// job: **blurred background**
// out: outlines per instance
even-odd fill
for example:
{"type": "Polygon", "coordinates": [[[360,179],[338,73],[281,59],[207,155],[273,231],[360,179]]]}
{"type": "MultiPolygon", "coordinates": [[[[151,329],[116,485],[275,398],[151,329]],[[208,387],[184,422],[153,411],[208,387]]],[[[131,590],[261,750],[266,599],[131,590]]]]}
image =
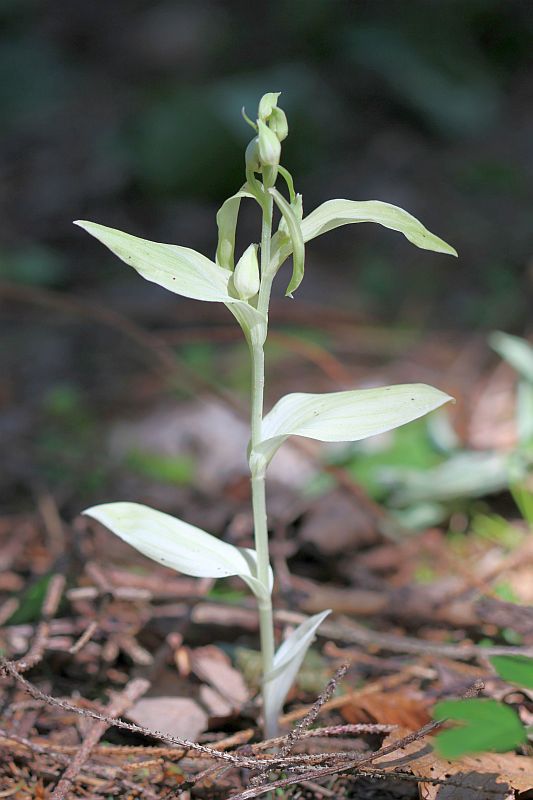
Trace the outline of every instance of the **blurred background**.
{"type": "MultiPolygon", "coordinates": [[[[271,0],[267,3],[122,0],[1,0],[0,105],[2,116],[0,254],[2,496],[8,510],[20,509],[48,490],[73,512],[91,499],[110,496],[117,480],[123,495],[146,491],[146,482],[184,484],[190,479],[198,453],[162,452],[153,431],[170,430],[153,409],[201,394],[228,391],[243,399],[248,380],[244,348],[226,310],[180,299],[144,282],[70,222],[78,217],[97,221],[153,240],[180,243],[213,255],[216,243],[215,211],[243,182],[243,151],[251,133],[239,114],[243,105],[252,117],[264,91],[281,91],[291,130],[283,148],[283,161],[293,174],[307,212],[329,197],[383,200],[404,207],[460,251],[458,260],[415,249],[399,235],[372,225],[350,226],[316,240],[307,250],[306,279],[292,302],[275,295],[270,361],[273,397],[306,381],[318,391],[375,380],[431,380],[461,396],[454,427],[470,446],[492,446],[493,418],[474,439],[464,400],[491,357],[485,338],[495,327],[521,335],[530,333],[533,274],[533,10],[528,0],[271,0]],[[124,427],[124,419],[151,421],[150,431],[124,427]]],[[[246,207],[239,236],[244,244],[256,237],[257,215],[246,207]]]]}

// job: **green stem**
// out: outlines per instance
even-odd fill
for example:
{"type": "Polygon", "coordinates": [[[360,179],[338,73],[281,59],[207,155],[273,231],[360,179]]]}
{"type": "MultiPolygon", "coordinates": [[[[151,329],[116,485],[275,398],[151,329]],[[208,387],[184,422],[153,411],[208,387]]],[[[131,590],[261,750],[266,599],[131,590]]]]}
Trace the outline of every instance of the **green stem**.
{"type": "MultiPolygon", "coordinates": [[[[264,589],[263,598],[258,600],[263,680],[272,670],[274,654],[274,635],[270,583],[270,567],[265,487],[265,466],[257,459],[252,458],[250,463],[255,546],[257,557],[257,576],[264,589]]],[[[263,411],[265,374],[264,343],[266,336],[268,321],[268,308],[273,277],[269,271],[273,202],[271,196],[267,195],[263,207],[261,246],[261,286],[258,301],[258,310],[264,314],[266,320],[264,329],[259,336],[251,336],[250,347],[252,363],[251,405],[251,450],[260,442],[263,411]]],[[[276,735],[272,727],[274,723],[270,722],[265,728],[266,737],[276,735]]],[[[266,711],[266,695],[263,687],[264,718],[268,718],[266,711]]],[[[269,186],[265,180],[265,190],[269,186]]]]}

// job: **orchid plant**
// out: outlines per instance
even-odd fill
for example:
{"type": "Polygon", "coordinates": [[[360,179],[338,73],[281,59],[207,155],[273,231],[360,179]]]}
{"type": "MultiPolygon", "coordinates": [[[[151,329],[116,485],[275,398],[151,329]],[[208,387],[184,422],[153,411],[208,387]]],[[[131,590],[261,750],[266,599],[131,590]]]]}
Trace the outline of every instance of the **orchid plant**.
{"type": "Polygon", "coordinates": [[[267,336],[272,282],[287,260],[292,255],[292,271],[285,294],[291,298],[304,277],[305,243],[329,231],[349,223],[374,222],[403,234],[416,247],[457,256],[455,249],[426,229],[417,219],[397,206],[378,201],[329,200],[304,217],[301,194],[295,192],[292,175],[280,164],[281,144],[288,134],[287,117],[278,104],[279,92],[268,93],[261,97],[255,122],[242,113],[254,134],[245,151],[245,181],[240,190],[223,203],[217,214],[218,244],[214,261],[189,247],[152,242],[90,221],[75,222],[146,279],[172,292],[195,300],[224,303],[241,327],[249,349],[251,365],[249,470],[251,478],[255,549],[238,548],[190,524],[149,507],[131,502],[116,502],[95,506],[84,511],[152,560],[190,576],[220,578],[237,575],[242,578],[256,597],[259,612],[262,670],[263,727],[267,738],[276,734],[283,703],[320,624],[330,612],[326,610],[302,622],[276,649],[271,599],[274,580],[270,563],[264,477],[271,459],[289,436],[302,436],[326,442],[357,441],[395,428],[438,408],[452,398],[432,386],[416,384],[318,394],[292,393],[283,397],[264,415],[265,356],[264,347],[267,336]],[[261,242],[250,244],[236,260],[235,241],[240,206],[243,199],[258,204],[262,215],[261,242]],[[279,222],[273,231],[273,209],[278,208],[279,222]],[[285,185],[286,195],[276,188],[278,181],[285,185]]]}

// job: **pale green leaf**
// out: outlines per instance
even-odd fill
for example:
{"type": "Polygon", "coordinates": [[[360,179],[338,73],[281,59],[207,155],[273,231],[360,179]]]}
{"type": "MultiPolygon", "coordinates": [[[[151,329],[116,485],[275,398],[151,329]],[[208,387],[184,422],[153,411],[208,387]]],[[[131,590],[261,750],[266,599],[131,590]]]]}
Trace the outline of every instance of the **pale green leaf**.
{"type": "Polygon", "coordinates": [[[520,443],[526,444],[533,441],[533,382],[523,379],[518,381],[516,400],[516,415],[518,438],[520,443]]]}
{"type": "Polygon", "coordinates": [[[255,198],[247,189],[247,182],[239,191],[224,202],[220,208],[216,216],[218,231],[218,242],[216,254],[216,260],[218,264],[226,269],[233,270],[234,266],[234,257],[236,229],[241,199],[244,198],[255,198]]]}
{"type": "Polygon", "coordinates": [[[304,271],[305,250],[301,224],[296,215],[295,211],[281,194],[275,189],[269,189],[282,215],[287,227],[289,234],[293,259],[293,270],[291,280],[286,291],[286,295],[292,296],[292,294],[298,287],[303,279],[304,271]]]}
{"type": "Polygon", "coordinates": [[[374,222],[401,233],[412,243],[420,248],[457,256],[456,250],[441,239],[430,232],[413,216],[399,207],[380,201],[356,201],[340,200],[328,200],[312,212],[302,221],[302,231],[305,242],[343,225],[362,222],[374,222]]]}
{"type": "Polygon", "coordinates": [[[263,593],[257,577],[256,553],[252,550],[233,546],[200,529],[181,520],[141,504],[126,502],[116,502],[92,507],[82,513],[95,519],[147,557],[163,565],[190,576],[220,578],[236,575],[242,578],[258,596],[263,593]]]}
{"type": "MultiPolygon", "coordinates": [[[[366,222],[373,222],[401,233],[412,243],[420,248],[457,256],[456,250],[441,239],[433,234],[413,216],[399,207],[380,201],[357,201],[338,199],[325,202],[303,219],[301,226],[304,243],[320,235],[347,224],[366,222]]],[[[291,253],[290,241],[278,239],[272,251],[273,268],[278,268],[291,253]]]]}
{"type": "Polygon", "coordinates": [[[533,384],[533,346],[525,340],[519,337],[498,331],[490,335],[489,341],[492,348],[520,374],[524,379],[533,384]]]}
{"type": "Polygon", "coordinates": [[[224,303],[250,327],[263,321],[263,317],[249,304],[231,296],[228,289],[228,284],[232,275],[230,271],[219,266],[203,255],[188,247],[158,243],[142,239],[112,228],[91,222],[78,220],[75,223],[100,241],[122,260],[147,280],[155,283],[172,292],[192,299],[224,303]]]}
{"type": "MultiPolygon", "coordinates": [[[[508,454],[491,451],[461,451],[436,466],[423,470],[412,469],[386,468],[380,472],[383,482],[394,489],[391,499],[393,505],[401,507],[420,502],[444,502],[461,497],[484,496],[507,488],[512,475],[512,462],[508,454]]],[[[522,465],[518,465],[516,480],[524,476],[525,469],[522,465]]]]}
{"type": "Polygon", "coordinates": [[[294,187],[294,182],[291,173],[287,169],[280,165],[278,165],[278,171],[285,181],[288,189],[291,204],[296,201],[296,193],[294,187]]]}
{"type": "Polygon", "coordinates": [[[265,719],[265,725],[267,732],[275,731],[277,726],[277,720],[288,692],[293,684],[308,649],[314,640],[316,631],[325,618],[330,614],[329,609],[311,617],[297,627],[282,643],[274,656],[273,669],[264,679],[265,719]]]}
{"type": "Polygon", "coordinates": [[[423,384],[408,384],[369,389],[320,394],[293,393],[281,398],[263,420],[260,441],[254,449],[254,453],[269,460],[284,440],[291,435],[303,436],[328,442],[357,441],[395,428],[420,417],[453,399],[442,391],[423,384]]]}

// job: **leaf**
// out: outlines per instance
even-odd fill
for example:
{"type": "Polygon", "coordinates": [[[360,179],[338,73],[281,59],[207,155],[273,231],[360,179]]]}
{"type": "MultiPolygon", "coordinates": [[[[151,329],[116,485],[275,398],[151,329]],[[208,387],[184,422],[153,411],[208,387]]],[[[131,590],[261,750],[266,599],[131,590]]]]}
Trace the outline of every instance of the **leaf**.
{"type": "Polygon", "coordinates": [[[533,491],[529,490],[525,482],[512,484],[509,487],[511,494],[518,508],[524,519],[529,525],[533,527],[533,491]]]}
{"type": "Polygon", "coordinates": [[[278,165],[278,171],[285,181],[289,192],[290,202],[292,205],[296,200],[296,195],[294,187],[294,182],[291,173],[287,169],[280,165],[278,165]]]}
{"type": "Polygon", "coordinates": [[[391,691],[378,691],[356,693],[348,697],[346,704],[341,707],[340,711],[344,720],[349,723],[363,723],[371,721],[379,724],[400,726],[412,730],[416,730],[429,722],[431,718],[428,712],[430,701],[422,692],[403,686],[399,689],[391,691]]]}
{"type": "Polygon", "coordinates": [[[230,271],[219,266],[203,255],[190,248],[153,242],[139,238],[115,229],[91,222],[78,220],[74,223],[82,228],[100,241],[122,260],[147,280],[155,283],[172,292],[192,299],[225,303],[241,323],[250,327],[264,322],[263,316],[247,303],[231,296],[228,290],[228,284],[232,275],[230,271]]]}
{"type": "Polygon", "coordinates": [[[355,201],[338,199],[325,202],[307,216],[302,222],[302,233],[306,242],[318,236],[343,225],[362,222],[374,222],[401,233],[413,244],[420,248],[457,256],[456,250],[441,239],[430,232],[413,216],[399,207],[380,201],[355,201]]]}
{"type": "Polygon", "coordinates": [[[233,270],[234,266],[234,257],[236,229],[241,200],[243,198],[254,198],[253,194],[247,191],[247,182],[239,191],[224,202],[220,208],[216,216],[218,231],[218,241],[216,255],[217,264],[228,270],[233,270]]]}
{"type": "Polygon", "coordinates": [[[261,440],[254,449],[257,454],[265,457],[268,462],[278,448],[288,436],[297,435],[329,442],[356,441],[390,430],[420,417],[454,399],[439,390],[424,384],[406,384],[379,388],[320,394],[293,393],[281,398],[263,420],[261,440]]]}
{"type": "Polygon", "coordinates": [[[533,347],[524,339],[498,331],[493,333],[489,338],[489,342],[492,348],[520,374],[524,378],[529,382],[533,384],[533,347]]]}
{"type": "Polygon", "coordinates": [[[325,618],[330,614],[330,610],[326,610],[309,618],[295,629],[279,647],[274,657],[272,672],[264,677],[264,691],[265,707],[264,712],[267,735],[276,730],[278,717],[288,692],[294,681],[307,651],[314,639],[316,631],[325,618]]]}
{"type": "Polygon", "coordinates": [[[165,566],[191,576],[219,578],[236,575],[242,578],[258,597],[266,593],[257,579],[256,554],[254,550],[236,547],[219,539],[204,531],[179,519],[140,504],[127,502],[117,502],[91,507],[82,513],[95,519],[147,557],[165,566]]]}
{"type": "Polygon", "coordinates": [[[188,697],[162,696],[142,698],[130,709],[126,712],[126,716],[135,723],[153,731],[157,731],[172,737],[185,738],[190,741],[196,741],[199,737],[208,727],[208,716],[196,701],[188,697]]]}
{"type": "Polygon", "coordinates": [[[305,250],[301,224],[296,215],[293,209],[281,194],[275,189],[269,189],[280,211],[287,226],[289,233],[293,258],[293,270],[291,280],[286,291],[286,296],[292,296],[292,293],[299,287],[304,275],[304,270],[305,250]]]}
{"type": "Polygon", "coordinates": [[[516,419],[518,438],[519,442],[525,444],[533,440],[533,382],[524,379],[518,381],[516,401],[516,419]]]}
{"type": "Polygon", "coordinates": [[[128,468],[150,479],[163,483],[183,485],[191,484],[194,476],[195,464],[194,460],[188,456],[169,456],[155,452],[151,452],[136,448],[132,448],[126,455],[126,464],[128,468]]]}
{"type": "MultiPolygon", "coordinates": [[[[420,248],[457,256],[457,251],[441,239],[430,232],[413,216],[399,207],[380,201],[358,201],[335,199],[322,204],[302,220],[301,227],[303,239],[305,243],[316,237],[343,225],[364,222],[374,222],[403,234],[411,243],[420,248]]],[[[273,268],[277,269],[291,253],[290,243],[278,237],[274,243],[272,254],[273,268]]]]}
{"type": "Polygon", "coordinates": [[[395,489],[390,501],[396,506],[401,507],[416,503],[428,501],[445,501],[460,497],[484,496],[508,487],[511,474],[510,469],[511,463],[508,454],[491,451],[461,451],[440,464],[423,470],[388,468],[381,472],[382,481],[395,489]]]}
{"type": "Polygon", "coordinates": [[[240,708],[249,700],[250,694],[247,688],[242,674],[232,666],[229,657],[219,648],[213,645],[208,645],[193,649],[190,655],[190,663],[191,669],[200,680],[206,682],[222,696],[235,709],[240,708]]]}
{"type": "MultiPolygon", "coordinates": [[[[466,756],[452,761],[440,758],[431,748],[430,740],[424,738],[401,748],[391,754],[380,757],[374,763],[375,767],[388,771],[392,776],[400,763],[400,769],[407,769],[419,778],[419,794],[423,800],[482,800],[489,797],[493,800],[510,800],[516,796],[515,792],[527,791],[531,786],[531,758],[510,753],[499,754],[484,753],[473,756],[466,756]]],[[[391,745],[411,733],[412,729],[398,727],[383,741],[383,746],[391,745]]]]}
{"type": "Polygon", "coordinates": [[[490,659],[492,665],[501,678],[506,681],[528,689],[533,689],[533,659],[522,656],[515,655],[511,656],[495,656],[490,659]]]}
{"type": "Polygon", "coordinates": [[[18,599],[13,612],[6,620],[7,624],[12,625],[22,625],[35,622],[40,616],[51,578],[51,574],[47,574],[39,577],[28,585],[22,592],[18,599]]]}
{"type": "Polygon", "coordinates": [[[435,707],[433,713],[435,719],[445,718],[467,724],[439,733],[436,738],[436,744],[439,754],[445,758],[456,758],[468,753],[488,751],[505,752],[513,749],[527,739],[525,730],[516,712],[509,706],[492,699],[471,698],[462,700],[449,700],[438,703],[435,707]]]}

